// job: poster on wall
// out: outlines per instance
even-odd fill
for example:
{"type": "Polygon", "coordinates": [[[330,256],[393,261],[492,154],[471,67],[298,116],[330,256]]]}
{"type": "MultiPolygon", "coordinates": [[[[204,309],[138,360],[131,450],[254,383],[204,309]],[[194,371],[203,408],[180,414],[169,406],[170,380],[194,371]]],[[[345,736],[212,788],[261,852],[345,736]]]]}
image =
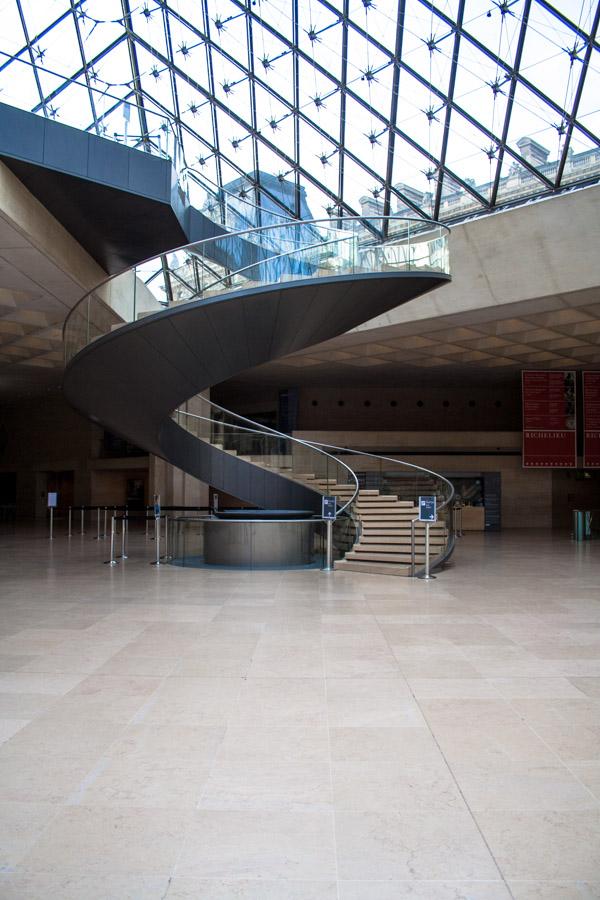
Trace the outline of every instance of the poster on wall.
{"type": "Polygon", "coordinates": [[[577,467],[576,418],[576,371],[522,371],[523,432],[523,466],[540,468],[553,467],[577,467]]]}
{"type": "Polygon", "coordinates": [[[583,405],[584,435],[583,464],[584,468],[593,468],[600,467],[600,372],[583,372],[583,405]]]}

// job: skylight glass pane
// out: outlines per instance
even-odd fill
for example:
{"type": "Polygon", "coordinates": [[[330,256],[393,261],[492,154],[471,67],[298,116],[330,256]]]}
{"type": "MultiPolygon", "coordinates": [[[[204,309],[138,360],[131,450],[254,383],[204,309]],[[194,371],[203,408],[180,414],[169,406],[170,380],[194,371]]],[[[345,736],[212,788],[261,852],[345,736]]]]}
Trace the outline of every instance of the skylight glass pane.
{"type": "Polygon", "coordinates": [[[125,18],[121,0],[86,0],[72,4],[66,0],[21,0],[31,48],[27,48],[16,0],[0,0],[3,28],[0,38],[0,61],[22,55],[0,71],[1,100],[140,148],[176,157],[179,173],[184,165],[209,170],[216,181],[247,175],[251,183],[258,165],[265,186],[300,177],[308,199],[319,209],[360,208],[361,199],[373,209],[391,193],[392,211],[414,211],[451,219],[485,210],[493,197],[497,166],[507,137],[496,203],[516,202],[561,186],[588,182],[599,175],[597,150],[600,127],[600,52],[593,47],[586,79],[582,80],[596,4],[556,0],[557,14],[540,0],[460,4],[460,0],[413,0],[367,3],[362,0],[259,0],[248,6],[236,0],[140,0],[125,18]],[[32,56],[45,98],[41,103],[31,63],[32,56]],[[404,29],[398,33],[398,11],[404,9],[404,29]],[[399,36],[400,60],[395,57],[399,36]]]}

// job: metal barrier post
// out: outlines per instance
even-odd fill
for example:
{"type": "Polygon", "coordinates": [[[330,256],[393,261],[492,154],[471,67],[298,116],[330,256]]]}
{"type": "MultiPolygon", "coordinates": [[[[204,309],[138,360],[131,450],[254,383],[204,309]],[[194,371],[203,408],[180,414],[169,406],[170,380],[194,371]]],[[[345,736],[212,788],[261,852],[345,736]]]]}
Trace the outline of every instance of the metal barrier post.
{"type": "Polygon", "coordinates": [[[80,535],[84,535],[85,531],[84,530],[84,518],[85,514],[84,510],[84,506],[81,506],[80,515],[80,535]]]}
{"type": "Polygon", "coordinates": [[[417,520],[416,518],[411,521],[411,577],[415,576],[416,563],[415,556],[415,524],[417,520]]]}
{"type": "Polygon", "coordinates": [[[107,527],[107,508],[105,505],[104,509],[103,528],[103,536],[102,534],[103,539],[106,539],[107,527]]]}
{"type": "Polygon", "coordinates": [[[125,515],[121,520],[122,531],[121,532],[121,559],[127,559],[126,546],[127,517],[125,515]]]}
{"type": "Polygon", "coordinates": [[[436,578],[436,576],[430,574],[430,554],[429,537],[430,523],[426,521],[425,526],[425,572],[417,577],[423,580],[431,580],[436,578]]]}
{"type": "Polygon", "coordinates": [[[326,546],[325,565],[322,571],[329,572],[333,571],[333,538],[332,531],[333,519],[326,519],[326,546]]]}
{"type": "Polygon", "coordinates": [[[156,516],[155,519],[155,536],[154,536],[156,552],[156,556],[155,561],[151,564],[158,567],[162,565],[160,558],[160,517],[156,516]]]}
{"type": "Polygon", "coordinates": [[[163,559],[169,561],[168,546],[168,517],[169,516],[165,515],[164,520],[164,550],[163,559]]]}
{"type": "Polygon", "coordinates": [[[115,520],[114,515],[111,519],[110,547],[110,559],[104,563],[112,567],[112,566],[116,566],[118,561],[115,558],[115,520]]]}
{"type": "Polygon", "coordinates": [[[50,507],[49,535],[49,539],[51,542],[54,538],[53,537],[53,507],[50,507]]]}
{"type": "Polygon", "coordinates": [[[68,511],[68,537],[71,538],[72,536],[72,508],[73,507],[69,506],[68,511]]]}
{"type": "Polygon", "coordinates": [[[145,507],[145,514],[146,518],[145,523],[145,539],[148,540],[149,534],[149,517],[148,513],[149,511],[149,507],[145,507]]]}
{"type": "Polygon", "coordinates": [[[97,507],[97,535],[95,539],[97,541],[101,540],[100,527],[100,507],[97,507]]]}

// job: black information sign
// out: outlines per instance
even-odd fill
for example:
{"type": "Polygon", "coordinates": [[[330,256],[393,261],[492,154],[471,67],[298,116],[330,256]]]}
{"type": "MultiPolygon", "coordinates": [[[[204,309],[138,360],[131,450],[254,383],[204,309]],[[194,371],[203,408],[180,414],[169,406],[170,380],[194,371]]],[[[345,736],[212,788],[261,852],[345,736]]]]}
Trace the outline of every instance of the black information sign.
{"type": "Polygon", "coordinates": [[[419,496],[419,521],[430,522],[436,522],[437,518],[436,501],[436,496],[419,496]]]}
{"type": "Polygon", "coordinates": [[[336,512],[337,502],[335,496],[322,496],[322,518],[332,520],[336,518],[336,512]]]}

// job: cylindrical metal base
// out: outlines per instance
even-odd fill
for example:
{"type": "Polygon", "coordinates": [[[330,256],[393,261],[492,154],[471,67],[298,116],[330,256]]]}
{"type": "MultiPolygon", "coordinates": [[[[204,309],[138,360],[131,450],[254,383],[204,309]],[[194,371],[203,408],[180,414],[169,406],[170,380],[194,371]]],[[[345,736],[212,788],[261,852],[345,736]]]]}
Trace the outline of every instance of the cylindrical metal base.
{"type": "Polygon", "coordinates": [[[310,565],[313,559],[314,521],[227,521],[215,519],[205,522],[204,541],[204,563],[208,565],[221,565],[241,567],[294,566],[310,565]]]}

